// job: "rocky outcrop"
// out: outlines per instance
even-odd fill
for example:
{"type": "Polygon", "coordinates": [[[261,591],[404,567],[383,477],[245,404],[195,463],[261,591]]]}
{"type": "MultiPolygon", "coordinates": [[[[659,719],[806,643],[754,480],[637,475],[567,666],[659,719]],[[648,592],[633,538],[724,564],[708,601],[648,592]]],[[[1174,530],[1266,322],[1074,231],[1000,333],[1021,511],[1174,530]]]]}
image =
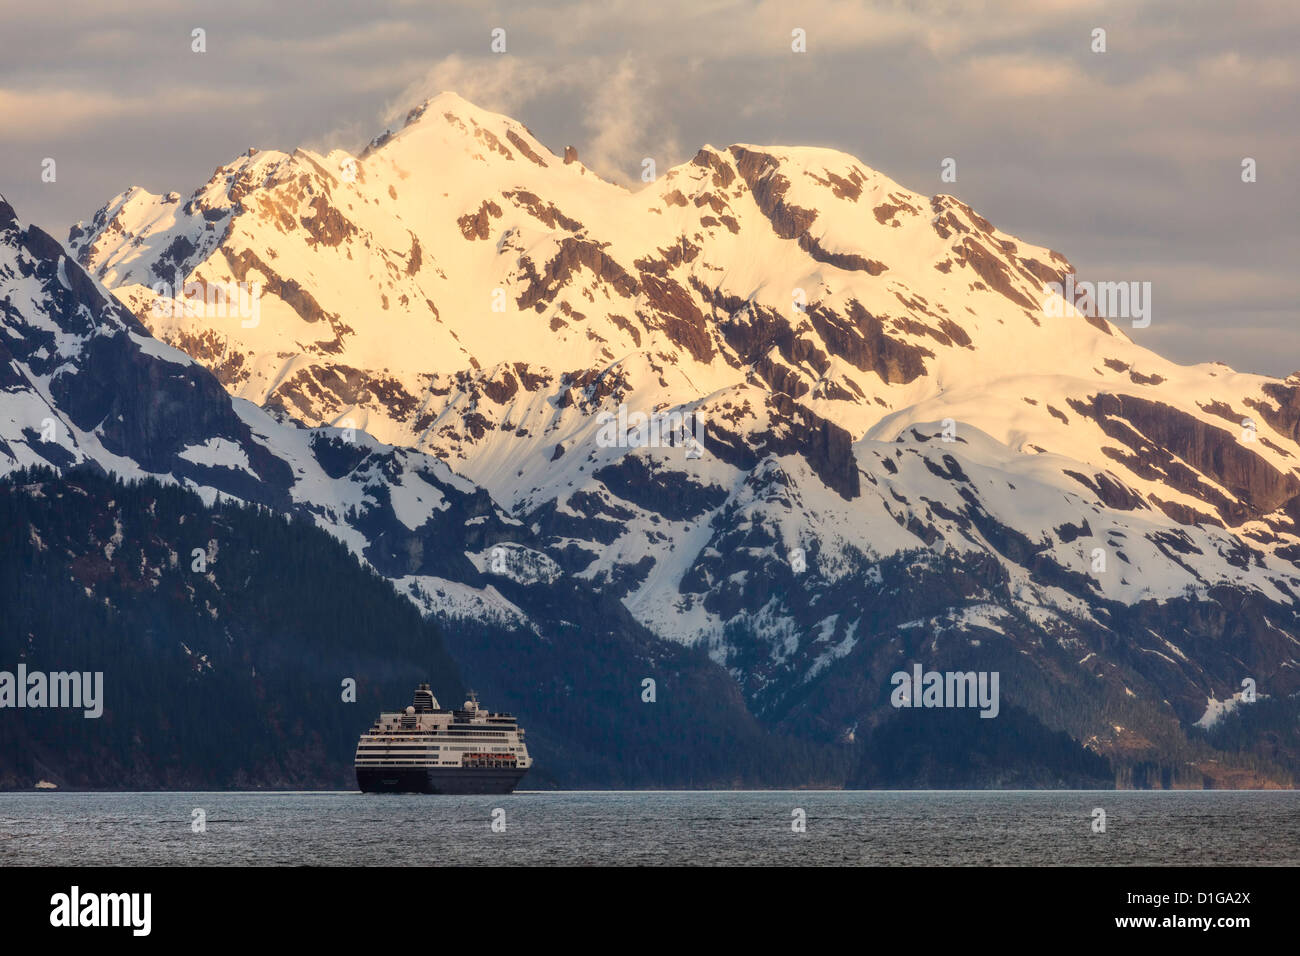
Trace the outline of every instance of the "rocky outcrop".
{"type": "Polygon", "coordinates": [[[886,383],[908,383],[925,372],[925,358],[932,358],[934,353],[921,346],[897,340],[885,334],[883,323],[855,301],[850,306],[849,314],[845,317],[814,306],[808,310],[809,321],[830,348],[832,354],[842,358],[861,370],[874,372],[886,383]]]}
{"type": "Polygon", "coordinates": [[[502,212],[500,206],[490,200],[484,200],[476,213],[463,215],[456,221],[463,236],[469,240],[480,239],[487,240],[490,235],[490,218],[501,218],[502,212]]]}
{"type": "Polygon", "coordinates": [[[1262,387],[1262,391],[1269,401],[1263,401],[1247,398],[1244,403],[1259,412],[1264,421],[1279,432],[1295,441],[1300,442],[1300,373],[1295,373],[1283,382],[1266,383],[1262,387]]]}
{"type": "Polygon", "coordinates": [[[772,155],[733,145],[730,149],[740,175],[749,188],[755,202],[778,236],[784,239],[798,239],[807,232],[818,216],[815,210],[801,208],[786,202],[785,195],[789,187],[789,180],[779,172],[780,161],[772,155]]]}
{"type": "Polygon", "coordinates": [[[539,307],[552,301],[580,267],[589,270],[598,278],[610,284],[619,296],[631,299],[640,291],[637,281],[615,260],[604,252],[600,244],[590,240],[574,237],[566,237],[558,242],[555,255],[546,263],[539,274],[531,259],[525,256],[520,261],[524,274],[526,286],[516,299],[517,308],[524,309],[539,307]]]}
{"type": "Polygon", "coordinates": [[[1291,474],[1283,474],[1237,439],[1236,435],[1167,404],[1130,395],[1098,394],[1088,403],[1071,401],[1072,408],[1096,421],[1106,434],[1122,442],[1134,453],[1133,467],[1157,474],[1176,489],[1208,502],[1231,527],[1276,511],[1300,494],[1300,480],[1291,474]],[[1229,490],[1237,497],[1232,501],[1198,479],[1195,473],[1182,466],[1177,458],[1229,490]]]}

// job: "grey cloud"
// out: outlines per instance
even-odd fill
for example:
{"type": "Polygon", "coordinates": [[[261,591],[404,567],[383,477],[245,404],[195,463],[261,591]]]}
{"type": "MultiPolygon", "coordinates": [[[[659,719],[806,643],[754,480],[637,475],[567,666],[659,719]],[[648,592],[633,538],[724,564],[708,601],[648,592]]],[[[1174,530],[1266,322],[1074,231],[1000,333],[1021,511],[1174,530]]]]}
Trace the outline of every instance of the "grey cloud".
{"type": "Polygon", "coordinates": [[[1152,280],[1158,316],[1142,340],[1185,362],[1220,359],[1244,370],[1285,374],[1300,367],[1291,279],[1300,249],[1294,224],[1300,168],[1295,117],[1300,114],[1300,8],[1276,3],[1145,2],[867,3],[821,0],[800,2],[516,3],[260,3],[241,0],[209,8],[166,2],[72,0],[58,18],[31,7],[0,13],[5,56],[0,62],[0,187],[26,217],[58,235],[128,186],[190,190],[246,146],[359,148],[421,97],[446,88],[518,118],[556,150],[571,142],[602,176],[635,185],[643,155],[654,157],[660,170],[687,159],[704,143],[779,143],[835,146],[919,192],[954,192],[1006,231],[1060,250],[1088,276],[1152,280]],[[508,29],[509,54],[491,55],[488,32],[497,25],[508,29]],[[1246,186],[1238,173],[1244,155],[1258,159],[1260,182],[1246,186]],[[57,184],[40,183],[40,160],[49,155],[60,161],[57,184]],[[1092,54],[1087,44],[1094,25],[1108,30],[1108,53],[1092,54]],[[957,184],[939,182],[939,161],[958,158],[957,184]],[[206,28],[209,53],[190,53],[190,29],[206,28]],[[808,53],[790,53],[792,28],[807,30],[808,53]]]}

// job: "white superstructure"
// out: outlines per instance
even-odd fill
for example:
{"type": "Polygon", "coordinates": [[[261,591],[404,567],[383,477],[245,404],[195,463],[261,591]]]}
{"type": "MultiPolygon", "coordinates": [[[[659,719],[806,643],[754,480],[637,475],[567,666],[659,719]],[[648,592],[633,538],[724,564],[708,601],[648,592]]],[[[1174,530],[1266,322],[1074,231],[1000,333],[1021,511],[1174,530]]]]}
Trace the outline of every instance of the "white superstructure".
{"type": "Polygon", "coordinates": [[[361,790],[410,790],[438,792],[500,792],[501,785],[508,782],[507,793],[533,764],[514,715],[483,710],[473,692],[460,710],[442,709],[426,682],[416,689],[413,703],[402,712],[384,712],[359,740],[355,762],[361,790]]]}

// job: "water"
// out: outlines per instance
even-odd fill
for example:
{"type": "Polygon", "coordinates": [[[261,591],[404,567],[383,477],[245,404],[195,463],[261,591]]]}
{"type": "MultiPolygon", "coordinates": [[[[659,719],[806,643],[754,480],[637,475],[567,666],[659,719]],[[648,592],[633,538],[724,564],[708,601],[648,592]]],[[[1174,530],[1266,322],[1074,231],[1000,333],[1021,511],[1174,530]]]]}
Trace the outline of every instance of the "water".
{"type": "Polygon", "coordinates": [[[1292,791],[914,792],[846,791],[728,792],[522,792],[508,796],[365,795],[345,792],[0,793],[0,865],[359,865],[402,864],[606,865],[705,864],[758,865],[1300,865],[1300,793],[1292,791]],[[194,833],[190,825],[195,807],[206,811],[206,833],[194,833]],[[1106,811],[1106,833],[1092,833],[1093,809],[1106,811]],[[806,833],[791,831],[796,807],[807,812],[806,833]],[[505,810],[506,832],[490,829],[495,808],[505,810]]]}

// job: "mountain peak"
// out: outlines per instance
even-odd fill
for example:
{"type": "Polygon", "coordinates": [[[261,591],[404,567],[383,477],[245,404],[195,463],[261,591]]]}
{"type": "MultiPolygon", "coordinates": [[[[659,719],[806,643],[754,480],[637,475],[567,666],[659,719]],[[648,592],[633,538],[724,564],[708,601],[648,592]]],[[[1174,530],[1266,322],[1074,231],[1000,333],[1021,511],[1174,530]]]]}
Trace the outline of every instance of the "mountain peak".
{"type": "Polygon", "coordinates": [[[437,143],[447,144],[457,140],[485,159],[495,156],[505,160],[514,160],[517,154],[539,166],[546,167],[552,162],[560,165],[561,159],[537,139],[526,126],[511,117],[482,108],[452,91],[442,91],[408,110],[400,128],[391,128],[373,140],[362,154],[363,158],[377,151],[410,140],[415,149],[423,150],[437,143]]]}
{"type": "Polygon", "coordinates": [[[447,112],[451,112],[463,118],[479,121],[515,122],[511,117],[480,107],[454,91],[446,90],[433,95],[408,111],[405,122],[408,125],[430,112],[434,115],[441,115],[447,112]]]}
{"type": "Polygon", "coordinates": [[[6,228],[12,225],[16,225],[18,222],[16,213],[11,204],[0,193],[0,228],[6,228]]]}

